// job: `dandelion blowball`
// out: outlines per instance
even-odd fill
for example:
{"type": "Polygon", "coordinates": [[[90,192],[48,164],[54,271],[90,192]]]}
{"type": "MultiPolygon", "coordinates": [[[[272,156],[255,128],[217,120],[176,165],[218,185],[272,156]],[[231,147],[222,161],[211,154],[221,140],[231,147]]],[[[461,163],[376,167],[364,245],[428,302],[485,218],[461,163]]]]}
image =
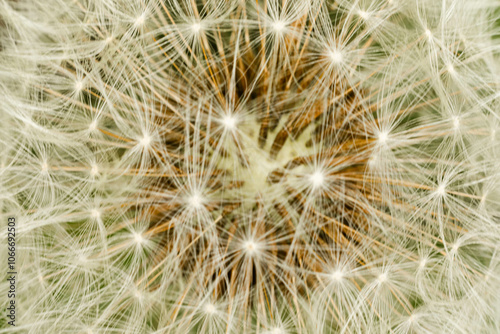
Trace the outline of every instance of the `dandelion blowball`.
{"type": "MultiPolygon", "coordinates": [[[[421,1],[405,0],[272,0],[260,1],[192,0],[52,0],[28,2],[6,0],[0,1],[0,25],[1,165],[0,172],[2,223],[17,217],[16,327],[1,321],[2,330],[17,333],[425,333],[500,333],[500,136],[499,4],[492,0],[421,1]]],[[[8,280],[1,282],[2,292],[10,289],[8,280]]]]}

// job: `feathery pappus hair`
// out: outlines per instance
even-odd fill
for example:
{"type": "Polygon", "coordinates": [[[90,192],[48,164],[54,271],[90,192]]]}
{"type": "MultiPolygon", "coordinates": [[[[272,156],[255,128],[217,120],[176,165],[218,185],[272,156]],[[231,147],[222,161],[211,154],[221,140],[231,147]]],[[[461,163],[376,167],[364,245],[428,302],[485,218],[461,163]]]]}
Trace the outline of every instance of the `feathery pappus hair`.
{"type": "MultiPolygon", "coordinates": [[[[0,0],[0,152],[1,226],[12,216],[17,218],[17,323],[12,328],[2,316],[0,333],[123,333],[208,334],[439,333],[499,333],[500,325],[500,3],[496,0],[50,0],[40,1],[0,0]]],[[[8,281],[0,282],[2,298],[7,295],[8,281]]]]}

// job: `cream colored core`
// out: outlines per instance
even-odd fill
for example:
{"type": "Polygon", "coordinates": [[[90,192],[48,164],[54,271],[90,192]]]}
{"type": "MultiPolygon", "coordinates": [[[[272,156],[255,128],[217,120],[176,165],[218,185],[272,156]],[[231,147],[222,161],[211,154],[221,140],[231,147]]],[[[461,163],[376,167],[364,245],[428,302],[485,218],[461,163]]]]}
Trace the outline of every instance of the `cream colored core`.
{"type": "Polygon", "coordinates": [[[270,156],[271,148],[276,136],[287,120],[284,116],[274,130],[269,132],[264,147],[259,146],[259,140],[260,122],[256,119],[249,116],[238,122],[225,139],[225,148],[229,153],[228,157],[221,159],[219,167],[227,172],[226,179],[228,183],[232,181],[244,181],[243,186],[224,193],[229,201],[233,195],[239,199],[248,200],[250,204],[255,203],[256,197],[265,198],[275,198],[286,192],[286,185],[290,182],[296,182],[302,174],[304,181],[309,182],[314,171],[307,171],[307,168],[301,167],[294,168],[281,182],[273,183],[269,182],[269,177],[273,172],[284,169],[287,164],[294,159],[301,156],[307,156],[315,153],[318,149],[313,145],[307,148],[306,143],[311,137],[311,133],[314,128],[313,125],[308,126],[299,137],[294,139],[289,137],[284,144],[275,159],[270,156]]]}

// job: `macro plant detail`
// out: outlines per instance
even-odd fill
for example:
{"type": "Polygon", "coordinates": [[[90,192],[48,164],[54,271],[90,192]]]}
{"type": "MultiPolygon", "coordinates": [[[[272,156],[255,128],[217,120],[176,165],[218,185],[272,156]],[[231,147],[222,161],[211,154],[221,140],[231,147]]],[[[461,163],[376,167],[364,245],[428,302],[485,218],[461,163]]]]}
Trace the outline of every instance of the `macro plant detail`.
{"type": "MultiPolygon", "coordinates": [[[[1,321],[0,333],[319,333],[500,333],[500,176],[499,3],[493,0],[253,0],[64,0],[28,1],[0,0],[0,26],[1,163],[2,223],[14,215],[17,220],[19,277],[17,289],[18,320],[15,328],[1,321]]],[[[1,281],[2,297],[8,289],[7,281],[1,281]]]]}

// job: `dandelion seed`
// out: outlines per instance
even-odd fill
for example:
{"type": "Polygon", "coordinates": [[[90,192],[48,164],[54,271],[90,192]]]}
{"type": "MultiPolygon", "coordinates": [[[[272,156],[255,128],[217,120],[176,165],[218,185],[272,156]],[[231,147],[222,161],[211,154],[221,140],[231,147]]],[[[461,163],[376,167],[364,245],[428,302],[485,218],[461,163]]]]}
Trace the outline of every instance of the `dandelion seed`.
{"type": "Polygon", "coordinates": [[[278,327],[274,327],[270,332],[270,334],[284,334],[286,333],[284,329],[278,327]]]}
{"type": "Polygon", "coordinates": [[[380,131],[378,135],[378,140],[380,144],[386,144],[389,138],[389,133],[385,131],[380,131]]]}
{"type": "Polygon", "coordinates": [[[189,206],[195,209],[199,209],[203,207],[203,203],[204,201],[200,194],[198,192],[195,192],[188,198],[188,202],[189,206]]]}
{"type": "Polygon", "coordinates": [[[313,187],[313,190],[322,186],[324,182],[324,176],[322,172],[320,171],[315,171],[313,174],[309,175],[309,180],[313,187]]]}
{"type": "Polygon", "coordinates": [[[151,137],[147,134],[146,134],[139,140],[139,144],[143,147],[146,148],[150,145],[151,141],[151,137]]]}
{"type": "Polygon", "coordinates": [[[278,21],[280,20],[273,22],[272,25],[273,30],[277,33],[281,32],[286,28],[286,24],[282,21],[278,21]]]}
{"type": "Polygon", "coordinates": [[[95,120],[91,122],[89,126],[89,131],[91,131],[91,132],[96,130],[97,128],[97,121],[95,120]]]}
{"type": "Polygon", "coordinates": [[[226,130],[231,131],[229,130],[234,130],[236,127],[237,121],[235,117],[231,115],[226,115],[222,120],[222,124],[223,124],[226,130]]]}
{"type": "Polygon", "coordinates": [[[142,300],[143,299],[143,295],[139,290],[135,290],[134,293],[134,297],[139,300],[142,300]]]}
{"type": "Polygon", "coordinates": [[[363,10],[359,10],[358,13],[358,14],[361,18],[365,20],[369,19],[370,15],[371,14],[363,10]]]}
{"type": "Polygon", "coordinates": [[[425,31],[425,35],[427,36],[429,40],[432,40],[433,34],[431,31],[432,30],[426,29],[425,31]]]}
{"type": "Polygon", "coordinates": [[[41,165],[41,170],[43,173],[47,173],[48,171],[49,166],[48,166],[47,162],[43,162],[41,165]]]}
{"type": "Polygon", "coordinates": [[[96,209],[92,209],[90,212],[91,216],[92,217],[96,219],[97,219],[101,217],[101,213],[100,210],[96,209]]]}
{"type": "Polygon", "coordinates": [[[76,92],[80,92],[83,88],[83,82],[79,80],[78,79],[75,83],[74,88],[76,92]]]}
{"type": "Polygon", "coordinates": [[[447,70],[450,75],[452,75],[456,74],[456,71],[454,65],[453,67],[453,63],[452,65],[451,63],[447,65],[447,70]]]}
{"type": "Polygon", "coordinates": [[[141,234],[134,232],[133,235],[134,240],[137,245],[139,245],[143,243],[144,239],[142,235],[143,234],[141,234]]]}
{"type": "Polygon", "coordinates": [[[203,310],[207,315],[212,315],[216,313],[217,311],[217,310],[214,304],[208,302],[204,305],[203,310]]]}
{"type": "Polygon", "coordinates": [[[197,22],[196,22],[191,25],[191,30],[196,34],[200,32],[202,28],[202,27],[201,23],[197,22]]]}
{"type": "Polygon", "coordinates": [[[383,273],[379,275],[377,279],[377,280],[379,283],[383,283],[387,281],[388,277],[386,273],[383,273]]]}
{"type": "Polygon", "coordinates": [[[376,166],[379,160],[379,158],[378,154],[372,154],[372,155],[369,160],[368,163],[371,168],[377,167],[376,166]]]}
{"type": "Polygon", "coordinates": [[[255,241],[251,239],[244,242],[243,247],[247,254],[252,255],[253,255],[258,251],[259,247],[259,246],[255,241]]]}
{"type": "Polygon", "coordinates": [[[91,167],[90,174],[92,176],[96,176],[99,172],[98,166],[95,164],[94,163],[91,167]]]}
{"type": "Polygon", "coordinates": [[[340,282],[344,277],[344,273],[340,270],[335,270],[330,276],[331,279],[336,282],[340,282]]]}
{"type": "Polygon", "coordinates": [[[79,254],[78,259],[79,264],[83,265],[87,263],[88,259],[87,258],[84,254],[79,254]]]}
{"type": "Polygon", "coordinates": [[[146,17],[146,13],[142,13],[138,18],[137,16],[135,23],[134,21],[134,26],[137,28],[142,26],[144,24],[146,17]]]}
{"type": "Polygon", "coordinates": [[[436,194],[440,197],[444,197],[442,196],[446,195],[446,185],[444,184],[440,184],[437,188],[435,192],[436,192],[436,194]]]}
{"type": "Polygon", "coordinates": [[[343,55],[341,51],[335,50],[333,50],[329,52],[330,61],[331,60],[333,64],[339,64],[343,62],[343,55]]]}

